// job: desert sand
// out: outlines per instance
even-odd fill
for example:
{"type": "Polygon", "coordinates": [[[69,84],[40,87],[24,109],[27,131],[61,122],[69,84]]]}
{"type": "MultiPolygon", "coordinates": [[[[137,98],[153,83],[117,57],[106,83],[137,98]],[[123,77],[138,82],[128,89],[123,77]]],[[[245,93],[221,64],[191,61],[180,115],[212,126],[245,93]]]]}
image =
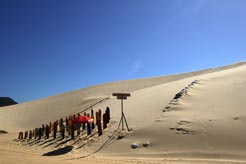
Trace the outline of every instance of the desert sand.
{"type": "Polygon", "coordinates": [[[113,163],[128,164],[147,163],[185,164],[192,163],[204,164],[217,163],[246,163],[246,103],[245,99],[246,95],[246,63],[244,62],[223,67],[207,69],[202,71],[159,77],[113,82],[90,87],[37,100],[20,104],[4,107],[0,107],[0,130],[5,130],[9,134],[0,134],[0,164],[19,163],[68,163],[66,164],[75,163],[113,163]],[[111,119],[107,129],[103,130],[103,135],[99,137],[96,133],[92,136],[86,137],[85,134],[77,137],[73,140],[47,140],[43,139],[39,141],[34,140],[17,140],[18,132],[33,129],[47,123],[84,110],[104,98],[109,98],[97,104],[92,109],[105,111],[106,107],[110,107],[111,113],[111,119]],[[115,92],[131,93],[131,97],[124,101],[124,112],[129,126],[132,130],[130,132],[117,130],[118,125],[121,117],[121,105],[119,100],[111,95],[115,92]],[[42,156],[54,152],[58,151],[55,155],[47,156],[42,156]],[[130,148],[132,144],[138,145],[135,149],[130,148]],[[65,153],[59,153],[59,150],[68,151],[65,153]],[[121,135],[123,139],[116,139],[121,135]]]}

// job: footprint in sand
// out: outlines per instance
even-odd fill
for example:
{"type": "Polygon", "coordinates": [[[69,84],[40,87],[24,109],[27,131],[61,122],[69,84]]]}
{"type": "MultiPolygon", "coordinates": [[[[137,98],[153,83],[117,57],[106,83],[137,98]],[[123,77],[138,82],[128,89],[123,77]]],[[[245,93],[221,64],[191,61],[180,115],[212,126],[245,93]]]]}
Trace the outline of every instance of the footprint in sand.
{"type": "Polygon", "coordinates": [[[170,101],[168,105],[164,107],[163,112],[166,112],[171,110],[172,109],[172,105],[178,105],[179,103],[180,98],[184,97],[183,96],[188,94],[188,91],[194,87],[194,85],[199,84],[199,80],[194,80],[196,81],[191,82],[188,86],[184,88],[174,96],[174,98],[170,101]]]}
{"type": "Polygon", "coordinates": [[[170,130],[175,131],[176,131],[176,134],[191,135],[193,135],[197,133],[196,131],[192,130],[191,131],[190,125],[191,127],[191,122],[184,120],[179,122],[178,122],[176,126],[175,127],[171,127],[170,130]]]}

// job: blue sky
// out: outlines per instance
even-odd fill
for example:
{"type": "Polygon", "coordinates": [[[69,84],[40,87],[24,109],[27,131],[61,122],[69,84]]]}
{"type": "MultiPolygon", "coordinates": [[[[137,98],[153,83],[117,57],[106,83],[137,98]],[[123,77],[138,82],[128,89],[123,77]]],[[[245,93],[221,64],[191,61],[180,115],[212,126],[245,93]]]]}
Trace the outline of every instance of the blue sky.
{"type": "Polygon", "coordinates": [[[8,96],[19,102],[24,102],[46,97],[65,92],[107,82],[180,73],[231,64],[236,62],[245,61],[246,51],[246,0],[120,0],[69,0],[65,1],[59,0],[0,0],[0,68],[1,72],[0,81],[0,96],[8,96]]]}

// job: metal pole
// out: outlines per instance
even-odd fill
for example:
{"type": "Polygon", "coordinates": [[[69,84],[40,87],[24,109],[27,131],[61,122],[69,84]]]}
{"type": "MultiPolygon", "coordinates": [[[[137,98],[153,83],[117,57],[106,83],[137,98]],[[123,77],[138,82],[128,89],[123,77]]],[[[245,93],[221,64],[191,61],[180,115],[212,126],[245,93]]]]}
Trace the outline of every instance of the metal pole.
{"type": "Polygon", "coordinates": [[[124,119],[127,127],[128,133],[130,130],[127,123],[127,122],[124,114],[124,119]]]}
{"type": "Polygon", "coordinates": [[[122,121],[122,116],[121,118],[117,129],[119,129],[122,121]]]}
{"type": "Polygon", "coordinates": [[[123,99],[121,99],[121,105],[122,113],[121,117],[122,121],[122,131],[124,129],[124,125],[123,114],[124,116],[123,109],[123,99]]]}

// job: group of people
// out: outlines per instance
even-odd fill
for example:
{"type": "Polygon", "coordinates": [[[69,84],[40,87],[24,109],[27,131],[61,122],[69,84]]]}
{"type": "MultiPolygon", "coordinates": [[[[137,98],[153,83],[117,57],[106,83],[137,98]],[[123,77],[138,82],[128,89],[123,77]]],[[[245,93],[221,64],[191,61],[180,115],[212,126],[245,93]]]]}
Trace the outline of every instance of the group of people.
{"type": "Polygon", "coordinates": [[[40,128],[36,128],[32,130],[27,130],[24,132],[19,132],[18,137],[19,140],[28,139],[30,140],[34,138],[36,141],[36,139],[40,140],[41,138],[48,139],[49,139],[52,134],[54,140],[56,138],[59,132],[61,139],[65,138],[66,134],[72,138],[70,139],[75,139],[75,134],[76,132],[78,137],[79,136],[81,131],[87,130],[87,135],[91,135],[92,130],[96,128],[97,126],[97,132],[99,136],[101,136],[104,128],[105,130],[110,120],[110,109],[108,106],[103,114],[102,113],[101,109],[99,109],[96,113],[94,118],[94,111],[95,110],[91,109],[91,114],[84,112],[82,117],[81,113],[80,113],[72,115],[69,116],[64,119],[60,119],[45,125],[44,123],[40,128]]]}

